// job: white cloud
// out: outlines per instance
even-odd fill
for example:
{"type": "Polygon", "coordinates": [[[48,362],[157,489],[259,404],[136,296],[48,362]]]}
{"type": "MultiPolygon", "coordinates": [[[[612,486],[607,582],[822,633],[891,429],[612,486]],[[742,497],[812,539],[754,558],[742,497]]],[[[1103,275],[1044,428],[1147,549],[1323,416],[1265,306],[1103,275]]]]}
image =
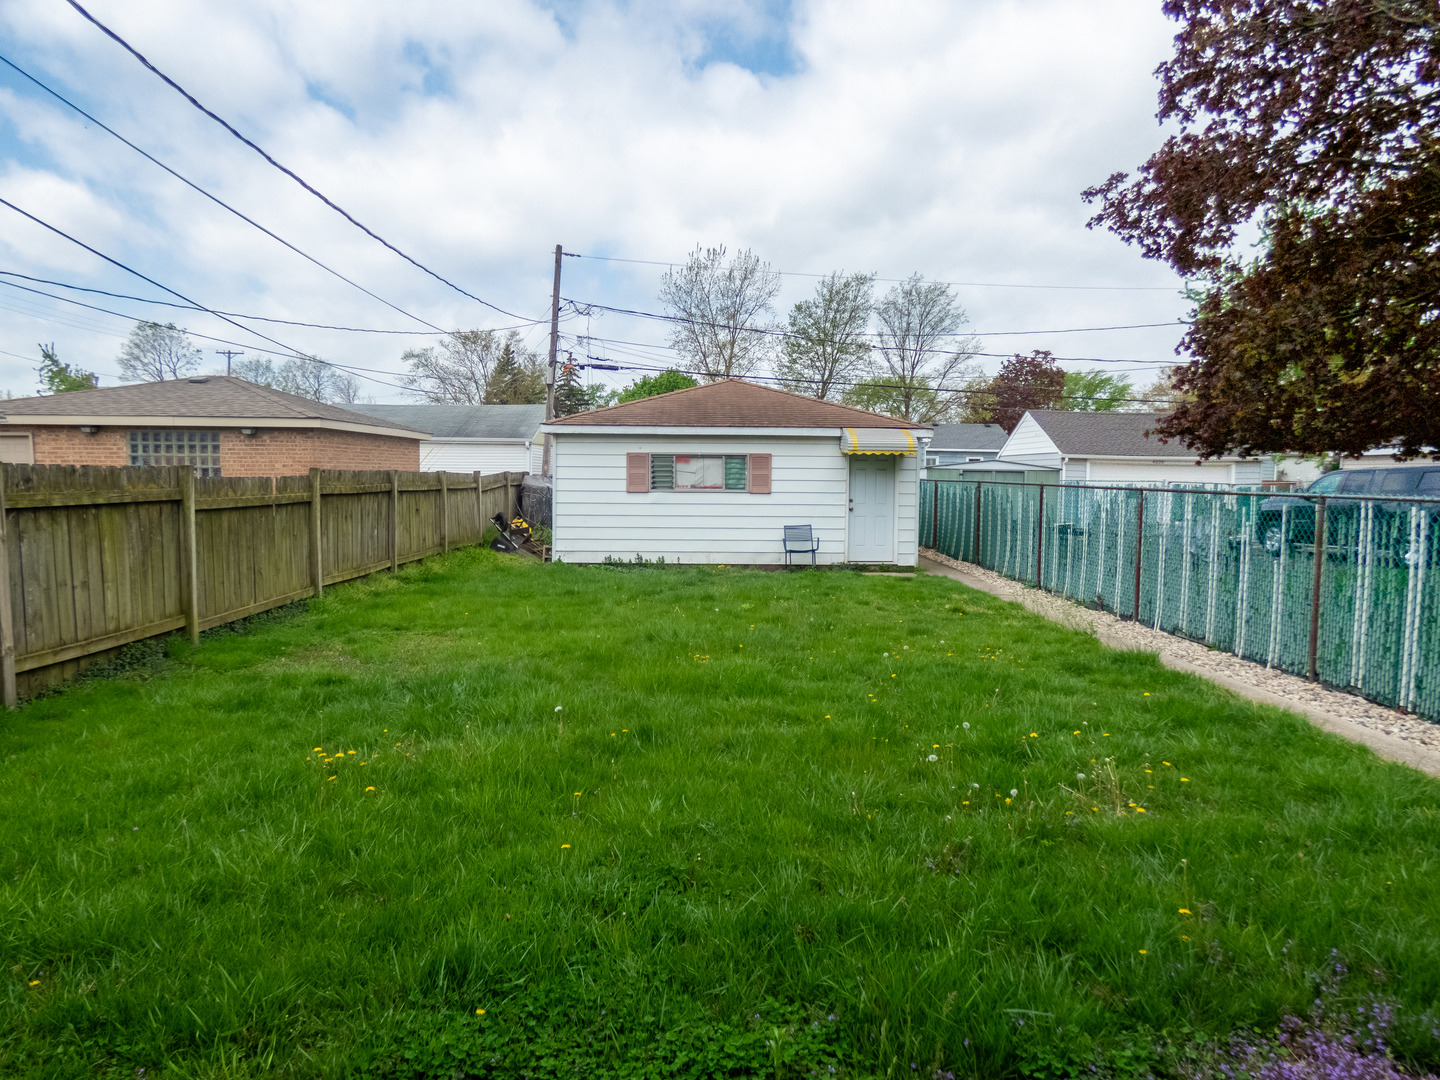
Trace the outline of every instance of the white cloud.
{"type": "MultiPolygon", "coordinates": [[[[450,0],[322,5],[275,0],[200,6],[165,0],[138,6],[98,0],[90,8],[171,76],[384,236],[474,293],[534,318],[547,311],[553,245],[638,259],[679,259],[697,243],[751,247],[781,270],[822,272],[837,268],[981,283],[1173,285],[1175,280],[1104,233],[1087,232],[1079,191],[1117,169],[1133,169],[1158,142],[1152,75],[1174,32],[1149,0],[883,4],[869,0],[800,4],[789,15],[794,74],[771,76],[703,56],[775,53],[776,10],[758,5],[575,2],[556,13],[523,0],[477,5],[450,0]]],[[[408,328],[416,325],[324,274],[12,79],[2,100],[0,192],[163,281],[215,307],[318,322],[408,328]]],[[[1,15],[15,60],[193,179],[372,290],[443,327],[505,322],[417,271],[345,223],[194,110],[68,8],[37,0],[15,0],[1,15]]],[[[959,289],[980,331],[1163,321],[1185,310],[1173,293],[959,289]]],[[[50,269],[123,293],[149,289],[7,221],[1,269],[50,269]]],[[[1179,333],[1169,330],[988,340],[989,352],[1048,347],[1060,354],[1167,360],[1179,333]]],[[[566,261],[567,295],[653,310],[660,268],[566,261]]],[[[271,336],[323,356],[394,371],[407,341],[286,328],[271,336]]],[[[108,370],[114,340],[59,324],[53,333],[67,358],[108,370]]],[[[663,329],[610,318],[592,324],[597,335],[663,341],[663,329]]],[[[0,379],[21,393],[33,386],[27,365],[0,355],[0,379]]],[[[0,350],[29,353],[35,328],[27,321],[0,336],[0,350]]],[[[239,333],[200,315],[185,324],[227,338],[239,333]]],[[[788,278],[786,304],[810,291],[808,278],[788,278]]]]}

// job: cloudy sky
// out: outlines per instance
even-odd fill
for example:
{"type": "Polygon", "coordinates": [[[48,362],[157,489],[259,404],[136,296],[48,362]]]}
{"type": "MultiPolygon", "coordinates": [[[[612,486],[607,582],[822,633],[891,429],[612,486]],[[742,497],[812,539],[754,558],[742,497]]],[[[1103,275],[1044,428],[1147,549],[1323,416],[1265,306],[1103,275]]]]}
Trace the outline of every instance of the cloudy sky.
{"type": "MultiPolygon", "coordinates": [[[[135,318],[169,321],[244,349],[298,350],[367,371],[364,393],[378,401],[405,399],[393,383],[403,350],[434,342],[428,329],[517,326],[537,349],[546,341],[554,245],[595,258],[565,259],[564,297],[654,312],[663,268],[700,244],[752,249],[785,276],[779,311],[812,292],[816,275],[843,268],[897,280],[915,272],[953,285],[990,354],[1046,348],[1063,357],[1123,360],[1142,385],[1172,356],[1186,308],[1176,278],[1103,231],[1088,231],[1081,189],[1140,163],[1159,145],[1153,73],[1174,35],[1155,0],[793,0],[552,0],[384,0],[321,4],[299,0],[84,0],[87,9],[194,96],[386,240],[495,309],[463,296],[366,236],[185,101],[63,0],[0,0],[0,55],[196,184],[388,303],[372,298],[213,204],[7,66],[0,65],[0,198],[204,307],[245,315],[410,334],[357,333],[236,319],[273,342],[207,314],[72,290],[73,285],[153,300],[174,297],[0,205],[0,391],[32,395],[40,341],[114,385],[117,353],[135,318]],[[118,314],[83,308],[41,293],[82,301],[118,314]],[[1160,327],[1076,332],[1138,323],[1160,327]]],[[[665,364],[663,325],[599,313],[566,318],[564,347],[633,364],[665,364]]],[[[227,344],[197,339],[213,368],[227,344]]],[[[628,384],[639,371],[595,376],[628,384]]]]}

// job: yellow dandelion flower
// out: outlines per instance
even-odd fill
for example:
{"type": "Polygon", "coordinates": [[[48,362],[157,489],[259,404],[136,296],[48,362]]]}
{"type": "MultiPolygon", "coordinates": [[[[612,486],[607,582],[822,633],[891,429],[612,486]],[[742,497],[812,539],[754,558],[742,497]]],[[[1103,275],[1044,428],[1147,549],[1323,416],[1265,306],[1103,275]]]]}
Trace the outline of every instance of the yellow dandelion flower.
{"type": "Polygon", "coordinates": [[[1139,949],[1141,950],[1138,950],[1140,955],[1145,955],[1147,954],[1147,950],[1143,949],[1139,949]]]}
{"type": "Polygon", "coordinates": [[[1188,915],[1192,913],[1190,909],[1184,908],[1178,908],[1179,913],[1188,915]]]}
{"type": "Polygon", "coordinates": [[[1189,782],[1189,778],[1181,777],[1181,782],[1189,782]]]}
{"type": "Polygon", "coordinates": [[[1147,813],[1146,809],[1142,807],[1137,807],[1136,810],[1137,813],[1147,813]]]}
{"type": "Polygon", "coordinates": [[[476,1015],[480,1015],[482,1016],[486,1014],[486,1010],[478,1008],[476,1010],[476,1015]]]}
{"type": "Polygon", "coordinates": [[[356,751],[353,750],[346,752],[350,755],[355,755],[356,751]]]}
{"type": "Polygon", "coordinates": [[[333,775],[327,779],[330,781],[333,781],[337,779],[337,776],[333,775]]]}
{"type": "Polygon", "coordinates": [[[1189,940],[1189,936],[1187,935],[1181,935],[1181,940],[1183,941],[1187,941],[1189,940]]]}
{"type": "Polygon", "coordinates": [[[1167,760],[1166,762],[1162,762],[1162,765],[1169,767],[1172,765],[1167,760]]]}
{"type": "Polygon", "coordinates": [[[568,844],[562,844],[561,847],[563,849],[567,849],[571,847],[571,845],[567,843],[568,844]]]}
{"type": "Polygon", "coordinates": [[[28,985],[32,987],[36,986],[40,984],[40,979],[30,981],[28,985]]]}
{"type": "Polygon", "coordinates": [[[364,791],[371,792],[376,791],[374,786],[367,786],[364,791]]]}
{"type": "Polygon", "coordinates": [[[323,753],[323,748],[319,747],[313,748],[313,752],[319,753],[323,753]]]}
{"type": "Polygon", "coordinates": [[[1149,692],[1145,692],[1143,696],[1151,696],[1149,692]]]}

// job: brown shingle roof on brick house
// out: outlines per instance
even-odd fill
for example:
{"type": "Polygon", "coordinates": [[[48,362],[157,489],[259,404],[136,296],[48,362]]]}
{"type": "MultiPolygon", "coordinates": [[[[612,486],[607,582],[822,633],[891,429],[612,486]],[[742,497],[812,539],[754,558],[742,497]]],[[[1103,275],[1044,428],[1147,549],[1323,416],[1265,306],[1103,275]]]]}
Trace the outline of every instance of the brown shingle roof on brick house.
{"type": "Polygon", "coordinates": [[[929,426],[736,379],[730,379],[552,420],[549,427],[715,427],[832,429],[851,428],[873,428],[929,430],[929,426]]]}
{"type": "Polygon", "coordinates": [[[115,386],[0,402],[0,415],[5,423],[30,424],[133,424],[174,425],[228,421],[235,424],[294,427],[318,427],[378,434],[418,437],[428,432],[228,376],[203,376],[185,379],[115,386]]]}
{"type": "Polygon", "coordinates": [[[0,401],[0,461],[52,465],[192,465],[204,476],[271,476],[304,474],[308,469],[419,469],[419,446],[428,433],[399,421],[378,418],[223,375],[73,391],[40,397],[0,401]]]}

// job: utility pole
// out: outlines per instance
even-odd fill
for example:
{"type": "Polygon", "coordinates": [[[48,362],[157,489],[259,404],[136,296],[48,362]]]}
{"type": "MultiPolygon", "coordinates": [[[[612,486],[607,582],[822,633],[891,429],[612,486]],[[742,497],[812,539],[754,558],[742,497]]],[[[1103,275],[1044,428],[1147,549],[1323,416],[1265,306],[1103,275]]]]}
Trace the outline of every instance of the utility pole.
{"type": "Polygon", "coordinates": [[[227,360],[227,368],[226,375],[231,376],[231,362],[233,357],[243,355],[243,351],[227,350],[215,350],[216,354],[225,356],[227,360]]]}
{"type": "MultiPolygon", "coordinates": [[[[545,419],[547,423],[554,419],[555,405],[555,393],[558,341],[558,323],[560,298],[561,269],[563,254],[563,247],[557,244],[555,248],[555,260],[548,365],[545,419]]],[[[552,476],[552,456],[553,436],[546,434],[544,440],[542,463],[542,476],[552,476]]]]}

